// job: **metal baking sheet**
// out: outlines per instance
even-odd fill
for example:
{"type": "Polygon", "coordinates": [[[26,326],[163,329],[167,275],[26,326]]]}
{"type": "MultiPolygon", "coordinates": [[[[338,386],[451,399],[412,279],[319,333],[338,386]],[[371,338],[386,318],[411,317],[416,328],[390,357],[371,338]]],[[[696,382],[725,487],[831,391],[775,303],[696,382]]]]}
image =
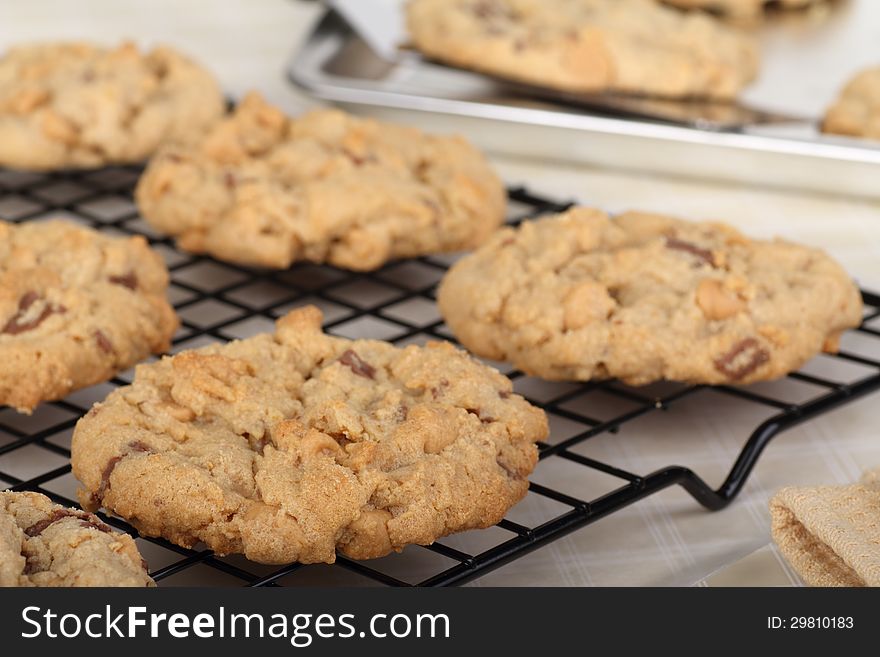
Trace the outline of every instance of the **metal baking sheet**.
{"type": "Polygon", "coordinates": [[[319,21],[289,65],[288,73],[293,82],[313,95],[380,118],[416,124],[427,129],[464,134],[480,146],[496,153],[584,163],[592,165],[876,198],[880,198],[880,143],[819,134],[816,123],[848,79],[859,69],[880,63],[880,2],[869,0],[839,0],[817,11],[776,14],[756,29],[762,45],[763,61],[760,77],[741,95],[742,102],[759,109],[802,117],[799,121],[746,126],[735,131],[720,131],[611,116],[521,95],[516,87],[484,76],[427,62],[415,53],[402,49],[392,62],[377,56],[340,16],[331,10],[319,21]]]}

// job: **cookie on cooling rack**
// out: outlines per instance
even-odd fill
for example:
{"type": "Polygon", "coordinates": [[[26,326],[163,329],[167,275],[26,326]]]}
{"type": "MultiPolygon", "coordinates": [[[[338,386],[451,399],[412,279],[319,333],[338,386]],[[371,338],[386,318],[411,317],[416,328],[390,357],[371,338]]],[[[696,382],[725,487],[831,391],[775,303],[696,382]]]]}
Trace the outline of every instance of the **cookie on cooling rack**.
{"type": "Polygon", "coordinates": [[[574,92],[610,91],[671,97],[701,97],[732,98],[756,74],[759,56],[753,39],[707,15],[682,13],[651,0],[411,0],[407,6],[407,24],[414,46],[425,54],[440,61],[544,87],[574,92]]]}
{"type": "Polygon", "coordinates": [[[282,269],[303,260],[357,270],[376,269],[388,260],[476,247],[504,220],[505,196],[503,187],[483,156],[462,138],[429,136],[417,130],[354,117],[337,110],[318,110],[292,120],[254,93],[248,95],[229,118],[216,125],[200,143],[186,147],[168,147],[150,163],[135,194],[143,217],[156,228],[175,237],[180,248],[243,264],[282,269]]]}
{"type": "Polygon", "coordinates": [[[823,121],[822,128],[823,132],[880,140],[880,66],[862,71],[845,86],[839,98],[828,110],[823,121]]]}
{"type": "Polygon", "coordinates": [[[115,48],[105,48],[86,43],[48,43],[14,47],[0,57],[0,166],[36,170],[97,167],[109,164],[140,162],[149,157],[165,139],[189,138],[222,115],[225,104],[218,84],[208,72],[171,48],[161,47],[142,53],[129,42],[115,48]]]}
{"type": "Polygon", "coordinates": [[[29,413],[40,401],[58,399],[74,390],[108,379],[151,354],[167,350],[178,324],[175,314],[165,297],[169,275],[159,255],[151,250],[143,237],[120,238],[107,236],[75,224],[56,220],[14,224],[0,221],[0,398],[1,403],[29,413]]]}
{"type": "Polygon", "coordinates": [[[0,492],[0,587],[88,587],[107,586],[134,587],[155,586],[147,571],[147,565],[142,558],[132,538],[126,534],[116,533],[93,514],[55,504],[47,497],[37,492],[0,492]]]}
{"type": "Polygon", "coordinates": [[[690,222],[635,211],[611,218],[599,210],[580,208],[556,216],[523,223],[519,228],[503,228],[483,247],[457,262],[442,280],[438,295],[439,308],[451,330],[466,348],[483,357],[510,361],[525,372],[550,379],[582,380],[616,378],[637,386],[661,379],[710,384],[746,383],[776,378],[792,371],[821,350],[835,351],[841,331],[858,325],[863,314],[860,293],[846,272],[822,251],[781,241],[752,240],[724,224],[690,222]]]}
{"type": "Polygon", "coordinates": [[[72,470],[83,485],[78,497],[86,509],[102,507],[134,524],[143,535],[162,536],[187,548],[201,541],[220,554],[241,553],[258,563],[333,562],[337,551],[356,559],[379,557],[410,544],[428,544],[448,533],[491,526],[525,495],[537,457],[535,443],[548,435],[545,414],[512,392],[510,380],[445,342],[399,348],[383,341],[342,339],[322,334],[320,310],[306,306],[278,320],[275,333],[186,352],[138,368],[132,385],[116,390],[78,422],[72,442],[72,470]]]}

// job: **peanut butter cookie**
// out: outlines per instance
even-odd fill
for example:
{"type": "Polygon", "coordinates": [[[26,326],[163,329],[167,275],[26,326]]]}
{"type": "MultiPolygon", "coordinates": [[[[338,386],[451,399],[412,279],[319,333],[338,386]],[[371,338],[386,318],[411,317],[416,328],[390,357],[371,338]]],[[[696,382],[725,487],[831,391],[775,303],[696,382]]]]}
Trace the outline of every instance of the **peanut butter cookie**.
{"type": "Polygon", "coordinates": [[[126,534],[116,533],[93,514],[55,504],[46,496],[30,492],[6,492],[0,492],[0,587],[87,587],[108,586],[133,587],[156,586],[147,573],[147,565],[142,558],[132,538],[126,534]]]}
{"type": "Polygon", "coordinates": [[[160,256],[152,251],[143,237],[115,238],[63,221],[34,222],[16,225],[0,221],[0,402],[29,413],[40,401],[62,398],[73,390],[104,381],[153,353],[166,351],[178,321],[165,296],[169,276],[160,256]]]}
{"type": "Polygon", "coordinates": [[[83,485],[78,496],[87,509],[103,508],[128,520],[143,534],[163,537],[188,548],[201,541],[220,554],[241,553],[260,563],[333,562],[337,551],[357,559],[379,557],[413,543],[428,544],[448,533],[493,525],[525,494],[538,455],[534,443],[548,434],[544,413],[513,393],[510,380],[445,342],[399,348],[383,341],[338,339],[322,333],[320,310],[306,306],[278,320],[275,333],[182,353],[136,369],[135,381],[96,405],[76,426],[72,448],[73,472],[83,485]]]}
{"type": "Polygon", "coordinates": [[[317,110],[295,120],[287,117],[256,94],[249,94],[230,117],[218,124],[201,142],[190,147],[169,147],[151,162],[137,188],[136,197],[144,218],[158,229],[174,236],[182,249],[241,264],[283,268],[303,260],[357,270],[374,270],[390,259],[471,248],[482,242],[503,220],[505,201],[504,188],[481,154],[461,138],[428,136],[417,130],[354,117],[337,110],[317,110]]]}
{"type": "Polygon", "coordinates": [[[170,48],[160,47],[143,54],[131,43],[110,49],[84,43],[31,44],[13,48],[0,57],[0,166],[36,170],[97,167],[109,164],[140,162],[149,157],[164,140],[189,138],[220,117],[224,110],[224,99],[216,82],[208,72],[170,48]]]}
{"type": "Polygon", "coordinates": [[[759,57],[754,39],[704,14],[685,14],[651,0],[411,0],[407,6],[407,23],[414,46],[425,54],[440,61],[544,87],[576,92],[612,91],[668,97],[698,97],[731,98],[756,75],[759,57]]]}
{"type": "Polygon", "coordinates": [[[527,373],[551,379],[582,380],[616,378],[637,386],[661,379],[710,384],[740,384],[779,377],[797,368],[821,350],[836,351],[839,333],[860,323],[863,311],[859,291],[845,271],[822,251],[781,241],[756,241],[723,224],[690,222],[633,211],[612,219],[599,210],[579,208],[557,216],[523,223],[520,227],[500,230],[485,246],[456,263],[441,282],[437,300],[445,320],[461,343],[479,356],[510,361],[527,373]]]}

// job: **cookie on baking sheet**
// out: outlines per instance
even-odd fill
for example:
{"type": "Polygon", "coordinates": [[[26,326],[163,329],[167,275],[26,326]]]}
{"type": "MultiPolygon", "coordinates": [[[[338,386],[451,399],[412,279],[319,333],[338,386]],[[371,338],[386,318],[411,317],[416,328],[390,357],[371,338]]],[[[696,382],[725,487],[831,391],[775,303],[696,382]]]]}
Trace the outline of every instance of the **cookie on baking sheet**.
{"type": "Polygon", "coordinates": [[[116,533],[93,514],[55,504],[47,497],[37,493],[0,491],[0,587],[88,587],[107,586],[134,587],[155,586],[147,571],[147,565],[142,558],[133,539],[126,534],[116,533]]]}
{"type": "Polygon", "coordinates": [[[150,163],[137,188],[136,197],[145,219],[158,229],[174,236],[181,248],[242,264],[281,268],[302,260],[359,270],[375,269],[390,259],[471,248],[482,242],[504,219],[505,189],[482,155],[462,138],[430,136],[417,130],[354,117],[337,110],[317,110],[293,120],[253,92],[241,101],[234,114],[216,126],[201,142],[188,148],[168,147],[150,163]]]}
{"type": "Polygon", "coordinates": [[[733,17],[753,18],[758,17],[771,5],[775,8],[792,9],[800,9],[811,5],[818,4],[821,0],[661,0],[667,4],[685,9],[702,9],[733,17]]]}
{"type": "Polygon", "coordinates": [[[448,533],[491,526],[525,495],[538,454],[534,443],[548,435],[545,414],[512,392],[510,380],[445,342],[399,348],[383,341],[342,339],[322,334],[320,310],[306,306],[278,320],[275,333],[186,352],[138,367],[133,384],[115,391],[78,422],[72,444],[72,470],[83,485],[78,496],[86,509],[102,507],[134,524],[143,535],[161,536],[186,547],[202,541],[220,554],[241,553],[260,563],[334,562],[336,550],[352,558],[375,558],[412,544],[428,544],[448,533]]]}
{"type": "Polygon", "coordinates": [[[880,140],[880,66],[862,71],[845,86],[839,98],[827,111],[822,124],[822,132],[880,140]]]}
{"type": "Polygon", "coordinates": [[[0,405],[10,405],[23,412],[30,412],[40,401],[58,399],[77,389],[103,381],[150,355],[167,350],[178,323],[174,312],[165,297],[169,276],[160,256],[151,250],[143,237],[120,238],[110,237],[72,223],[55,220],[15,224],[0,221],[0,399],[0,405]]]}
{"type": "Polygon", "coordinates": [[[611,91],[662,96],[732,98],[756,74],[759,56],[754,39],[704,14],[685,14],[651,0],[411,0],[407,6],[407,25],[415,48],[440,61],[544,87],[576,92],[611,91]]]}
{"type": "Polygon", "coordinates": [[[97,167],[109,164],[140,162],[149,157],[165,139],[189,138],[222,115],[225,104],[218,84],[208,72],[171,48],[161,47],[143,53],[129,42],[115,48],[105,48],[85,43],[48,43],[15,47],[0,56],[0,166],[36,170],[97,167]]]}
{"type": "Polygon", "coordinates": [[[519,228],[503,228],[484,246],[455,264],[441,282],[437,301],[448,326],[464,346],[480,356],[510,361],[527,373],[550,379],[582,380],[616,378],[637,386],[661,379],[710,384],[744,383],[776,378],[792,371],[821,350],[836,351],[839,333],[860,323],[862,313],[861,294],[845,271],[822,251],[781,241],[756,241],[723,224],[690,222],[633,211],[612,219],[597,209],[578,208],[557,216],[523,223],[519,228]]]}

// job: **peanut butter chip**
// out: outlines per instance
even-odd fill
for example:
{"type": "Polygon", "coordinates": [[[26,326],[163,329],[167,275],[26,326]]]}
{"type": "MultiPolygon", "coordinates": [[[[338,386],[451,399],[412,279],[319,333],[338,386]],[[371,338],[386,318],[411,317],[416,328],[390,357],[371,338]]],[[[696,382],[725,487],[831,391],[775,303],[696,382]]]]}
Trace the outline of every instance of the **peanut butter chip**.
{"type": "Polygon", "coordinates": [[[696,301],[706,318],[710,320],[722,320],[727,319],[746,309],[748,304],[732,290],[726,287],[722,281],[715,279],[705,279],[697,286],[696,301]]]}
{"type": "Polygon", "coordinates": [[[616,305],[615,301],[610,297],[606,288],[598,283],[591,281],[586,281],[573,286],[563,300],[564,322],[566,330],[577,330],[597,321],[603,321],[607,319],[616,305]]]}

